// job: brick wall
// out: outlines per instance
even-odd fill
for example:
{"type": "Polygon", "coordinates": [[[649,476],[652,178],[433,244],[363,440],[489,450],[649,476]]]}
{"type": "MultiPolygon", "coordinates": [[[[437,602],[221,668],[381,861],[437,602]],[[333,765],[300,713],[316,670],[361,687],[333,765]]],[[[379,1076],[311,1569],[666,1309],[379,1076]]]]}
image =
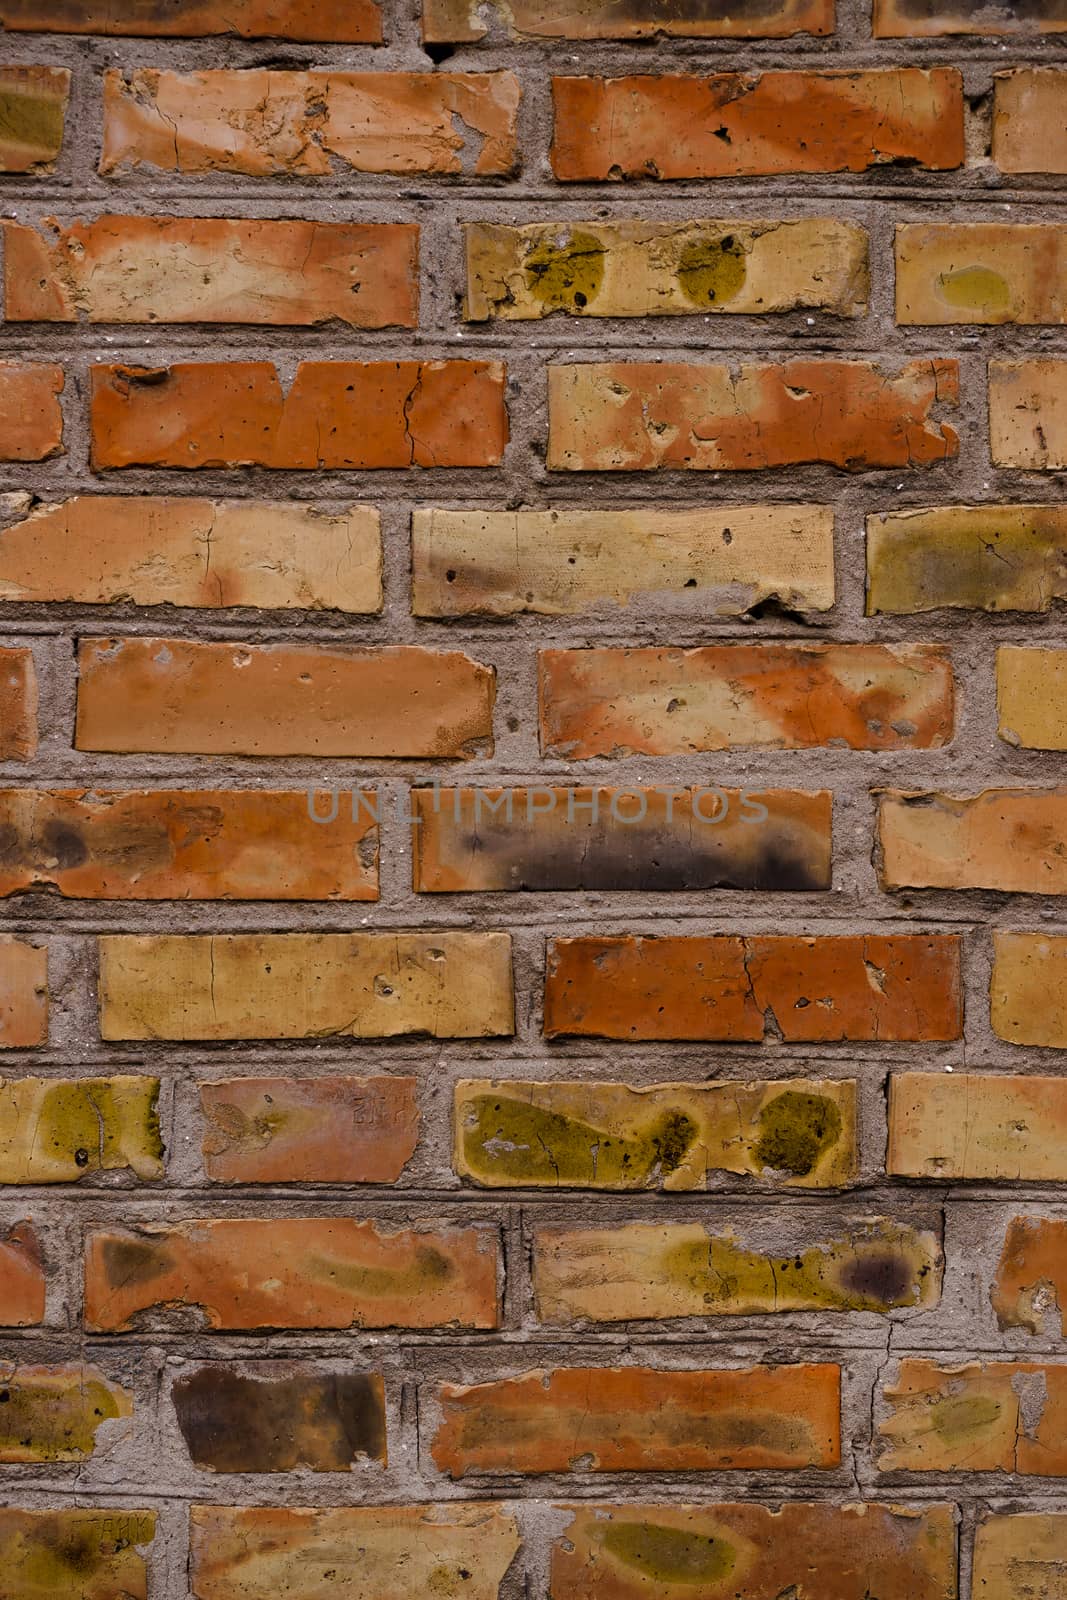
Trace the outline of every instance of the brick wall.
{"type": "Polygon", "coordinates": [[[0,1325],[0,1597],[35,1600],[1062,1600],[1067,1582],[1067,924],[1067,634],[1067,210],[1067,14],[1059,1],[834,0],[423,0],[55,0],[0,0],[0,165],[4,169],[0,550],[0,1325]]]}

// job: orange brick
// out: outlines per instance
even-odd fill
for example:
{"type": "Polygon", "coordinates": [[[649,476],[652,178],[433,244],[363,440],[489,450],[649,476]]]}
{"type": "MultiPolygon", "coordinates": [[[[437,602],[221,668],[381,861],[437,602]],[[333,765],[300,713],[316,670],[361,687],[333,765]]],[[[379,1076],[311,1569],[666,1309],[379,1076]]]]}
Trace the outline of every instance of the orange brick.
{"type": "Polygon", "coordinates": [[[43,1510],[0,1508],[0,1563],[4,1572],[5,1600],[86,1600],[148,1600],[148,1577],[144,1549],[152,1544],[156,1527],[155,1512],[70,1505],[67,1509],[43,1510]]]}
{"type": "Polygon", "coordinates": [[[135,1318],[176,1305],[198,1308],[210,1328],[228,1330],[279,1328],[330,1329],[445,1326],[488,1329],[497,1327],[498,1235],[487,1228],[395,1230],[373,1223],[335,1215],[327,1218],[211,1220],[89,1233],[85,1264],[85,1318],[88,1329],[100,1332],[126,1332],[135,1318]]]}
{"type": "Polygon", "coordinates": [[[1067,862],[1061,842],[1067,834],[1067,790],[989,789],[975,796],[960,797],[934,792],[888,792],[879,801],[878,834],[882,857],[880,877],[883,888],[990,889],[1010,893],[1067,894],[1067,862]]]}
{"type": "Polygon", "coordinates": [[[61,453],[63,448],[63,418],[58,396],[64,389],[64,374],[61,367],[51,364],[0,362],[0,461],[40,461],[61,453]]]}
{"type": "Polygon", "coordinates": [[[989,414],[991,453],[995,465],[1035,470],[1067,468],[1067,359],[1031,359],[1015,361],[991,361],[989,365],[989,414]]]}
{"type": "Polygon", "coordinates": [[[888,1170],[890,1175],[940,1180],[986,1180],[1059,1182],[1067,1180],[1067,1078],[983,1074],[906,1072],[890,1076],[888,1170]]]}
{"type": "Polygon", "coordinates": [[[1067,1335],[1067,1218],[1016,1217],[1009,1223],[990,1296],[1000,1329],[1022,1328],[1039,1337],[1045,1330],[1045,1320],[1055,1313],[1061,1335],[1067,1335]]]}
{"type": "Polygon", "coordinates": [[[798,360],[781,363],[742,363],[736,372],[724,364],[653,363],[634,361],[549,366],[549,469],[566,471],[759,470],[823,462],[852,472],[875,467],[914,467],[944,462],[958,454],[958,433],[930,415],[936,404],[956,404],[959,374],[955,360],[914,360],[892,374],[870,361],[798,360]]]}
{"type": "Polygon", "coordinates": [[[947,651],[937,645],[757,644],[673,649],[655,647],[543,650],[539,657],[541,738],[544,753],[569,760],[628,754],[670,755],[744,747],[799,748],[839,745],[862,750],[940,747],[952,738],[954,716],[952,667],[947,651]]]}
{"type": "Polygon", "coordinates": [[[10,935],[0,935],[0,1048],[18,1048],[31,1047],[47,1043],[48,1025],[47,948],[10,935]]]}
{"type": "Polygon", "coordinates": [[[1061,324],[1067,321],[1067,224],[1018,224],[997,222],[902,224],[896,228],[896,322],[901,325],[1061,324]]]}
{"type": "Polygon", "coordinates": [[[76,747],[83,750],[269,755],[289,754],[406,757],[466,757],[492,749],[493,671],[461,653],[400,646],[365,649],[337,649],[324,646],[251,645],[137,638],[109,639],[88,638],[80,641],[76,747]]]}
{"type": "Polygon", "coordinates": [[[587,936],[550,940],[545,988],[545,1037],[576,1036],[637,1040],[733,1040],[757,1042],[765,1039],[770,1013],[786,1041],[949,1040],[961,1036],[960,942],[957,936],[897,934],[835,937],[747,936],[684,937],[587,936]]]}
{"type": "Polygon", "coordinates": [[[807,794],[787,790],[739,791],[656,788],[413,789],[413,885],[417,892],[462,892],[494,890],[673,890],[708,888],[814,891],[831,888],[831,792],[807,794]]]}
{"type": "Polygon", "coordinates": [[[37,1325],[44,1321],[46,1305],[46,1281],[40,1246],[33,1224],[27,1220],[10,1227],[0,1239],[0,1327],[20,1327],[37,1325]]]}
{"type": "MultiPolygon", "coordinates": [[[[38,697],[36,673],[32,651],[26,648],[0,647],[0,760],[22,762],[32,759],[37,749],[37,717],[38,697]]],[[[0,533],[0,553],[3,547],[3,535],[0,533]]]]}
{"type": "Polygon", "coordinates": [[[930,169],[958,168],[964,159],[962,78],[954,68],[906,68],[847,72],[766,72],[659,76],[554,78],[555,131],[551,154],[554,176],[563,180],[710,178],[781,173],[864,171],[873,165],[904,161],[930,169]]]}
{"type": "Polygon", "coordinates": [[[165,790],[145,791],[0,789],[0,896],[44,885],[74,899],[375,900],[378,895],[378,829],[374,817],[375,795],[361,795],[362,805],[340,808],[333,823],[315,823],[307,790],[165,790]]]}
{"type": "Polygon", "coordinates": [[[92,460],[95,468],[147,465],[186,468],[251,465],[290,470],[334,468],[480,467],[500,465],[508,435],[503,366],[497,361],[302,362],[287,393],[271,362],[181,363],[158,369],[96,365],[92,370],[92,460]]]}
{"type": "Polygon", "coordinates": [[[1057,1600],[1057,1592],[1062,1592],[1064,1567],[1067,1562],[1067,1513],[1053,1511],[984,1516],[975,1529],[973,1572],[973,1592],[984,1600],[1026,1600],[1057,1600]]]}
{"type": "MultiPolygon", "coordinates": [[[[68,69],[38,65],[18,65],[0,67],[0,173],[24,173],[39,168],[49,168],[61,152],[71,77],[68,69]]],[[[0,10],[0,24],[5,23],[4,14],[0,10]]]]}
{"type": "Polygon", "coordinates": [[[997,929],[993,932],[994,958],[990,989],[992,1029],[998,1037],[1010,1043],[1060,1049],[1067,1048],[1067,938],[1047,933],[1017,932],[997,929]]]}
{"type": "Polygon", "coordinates": [[[1013,173],[1067,173],[1067,70],[1037,67],[997,73],[994,78],[995,95],[992,140],[992,159],[1002,171],[1013,173]]]}
{"type": "Polygon", "coordinates": [[[442,1385],[439,1395],[443,1418],[432,1445],[433,1460],[453,1479],[476,1473],[769,1470],[836,1467],[840,1460],[840,1368],[828,1364],[697,1370],[655,1370],[648,1368],[565,1368],[468,1386],[442,1385]]]}
{"type": "Polygon", "coordinates": [[[570,1505],[564,1508],[571,1519],[551,1548],[551,1593],[555,1600],[646,1600],[652,1592],[661,1600],[731,1600],[735,1593],[744,1600],[771,1600],[794,1589],[802,1600],[857,1600],[957,1600],[955,1507],[938,1504],[917,1508],[866,1503],[844,1505],[784,1501],[775,1509],[751,1503],[570,1505]]]}
{"type": "Polygon", "coordinates": [[[994,35],[1050,33],[1064,31],[1067,24],[1060,0],[992,0],[932,0],[873,0],[873,31],[875,37],[914,37],[965,34],[994,35]]]}
{"type": "Polygon", "coordinates": [[[352,1574],[352,1600],[361,1595],[401,1600],[406,1596],[464,1595],[464,1600],[499,1600],[502,1582],[521,1545],[515,1516],[488,1502],[465,1504],[453,1501],[429,1505],[350,1506],[310,1509],[193,1505],[190,1512],[191,1558],[190,1582],[194,1600],[275,1600],[282,1595],[308,1594],[309,1574],[326,1573],[325,1584],[335,1588],[352,1574]]]}
{"type": "Polygon", "coordinates": [[[886,1446],[877,1463],[881,1471],[948,1472],[997,1471],[1058,1477],[1067,1475],[1067,1364],[998,1361],[943,1367],[923,1359],[902,1359],[898,1382],[884,1391],[893,1412],[878,1431],[886,1446]]]}
{"type": "Polygon", "coordinates": [[[629,39],[656,36],[693,37],[784,37],[803,32],[821,36],[834,32],[834,0],[774,0],[754,4],[749,0],[729,8],[707,6],[699,0],[683,0],[669,9],[651,8],[635,0],[607,8],[599,5],[575,5],[565,0],[496,0],[478,5],[470,0],[423,0],[423,38],[428,42],[472,42],[503,29],[511,38],[566,39],[629,39]]]}
{"type": "Polygon", "coordinates": [[[382,39],[381,14],[376,0],[228,0],[224,11],[207,0],[99,0],[1,0],[0,25],[10,31],[86,34],[97,33],[110,36],[163,37],[191,37],[232,34],[245,39],[262,37],[313,42],[378,43],[382,39]]]}
{"type": "Polygon", "coordinates": [[[416,1148],[419,1124],[416,1078],[383,1075],[375,1078],[238,1078],[200,1084],[200,1098],[204,1119],[203,1154],[208,1179],[222,1183],[395,1183],[416,1148]]]}
{"type": "Polygon", "coordinates": [[[169,605],[208,608],[251,606],[267,609],[333,609],[356,613],[379,612],[382,602],[380,518],[376,510],[359,504],[328,512],[314,503],[200,499],[191,497],[83,495],[58,503],[12,508],[27,513],[0,530],[0,599],[23,602],[73,601],[82,604],[114,604],[127,599],[137,606],[169,605]]]}
{"type": "Polygon", "coordinates": [[[305,326],[337,320],[362,328],[418,325],[418,227],[411,224],[375,224],[204,218],[110,216],[62,228],[52,219],[41,229],[12,222],[4,223],[4,274],[5,316],[8,321],[139,323],[238,323],[305,326]]]}
{"type": "Polygon", "coordinates": [[[374,73],[270,70],[175,72],[144,68],[127,74],[112,68],[104,73],[104,130],[100,172],[108,174],[139,165],[192,174],[215,170],[252,175],[330,176],[337,163],[365,173],[467,173],[478,176],[507,175],[515,167],[519,81],[513,73],[390,72],[374,73]]]}

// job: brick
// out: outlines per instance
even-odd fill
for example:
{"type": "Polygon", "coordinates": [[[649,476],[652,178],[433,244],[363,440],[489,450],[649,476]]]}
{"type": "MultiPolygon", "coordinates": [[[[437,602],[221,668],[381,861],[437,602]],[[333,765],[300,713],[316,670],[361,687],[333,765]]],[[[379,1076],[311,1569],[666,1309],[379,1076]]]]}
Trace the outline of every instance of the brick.
{"type": "Polygon", "coordinates": [[[104,130],[99,172],[109,174],[143,166],[185,173],[223,171],[257,177],[288,174],[300,177],[330,176],[338,165],[362,172],[464,174],[481,177],[507,175],[515,168],[519,82],[513,73],[388,72],[376,73],[271,70],[174,72],[145,68],[126,73],[114,68],[104,73],[104,130]]]}
{"type": "Polygon", "coordinates": [[[882,859],[879,877],[883,888],[989,889],[1007,893],[1067,894],[1067,861],[1061,841],[1067,836],[1067,790],[988,789],[975,796],[961,797],[934,792],[889,791],[879,801],[878,836],[882,859]]]}
{"type": "Polygon", "coordinates": [[[92,367],[92,463],[95,469],[152,465],[176,468],[259,466],[279,470],[316,470],[327,468],[486,467],[500,465],[508,434],[503,367],[498,361],[302,361],[286,391],[273,362],[180,363],[160,368],[99,365],[92,367]]]}
{"type": "Polygon", "coordinates": [[[79,640],[76,749],[124,752],[394,757],[463,758],[491,752],[495,672],[458,651],[434,651],[415,646],[344,648],[314,645],[263,645],[137,637],[89,638],[79,640]]]}
{"type": "Polygon", "coordinates": [[[88,1174],[125,1169],[144,1181],[163,1177],[163,1152],[157,1110],[159,1079],[146,1076],[120,1075],[74,1079],[12,1078],[0,1082],[0,1184],[47,1184],[78,1181],[88,1174]]]}
{"type": "Polygon", "coordinates": [[[42,461],[63,452],[63,418],[59,399],[65,380],[62,367],[52,364],[0,361],[0,461],[42,461]]]}
{"type": "Polygon", "coordinates": [[[876,514],[867,518],[867,613],[912,614],[946,607],[978,610],[1048,612],[1054,600],[1067,598],[1067,507],[1053,504],[947,506],[876,514]]]}
{"type": "Polygon", "coordinates": [[[1001,171],[1012,173],[1067,173],[1067,70],[1035,67],[996,73],[994,77],[994,107],[992,131],[992,157],[1001,171]]]}
{"type": "Polygon", "coordinates": [[[952,935],[874,934],[863,936],[583,936],[550,940],[545,987],[544,1033],[547,1038],[574,1036],[634,1040],[763,1041],[771,1018],[787,1042],[951,1040],[962,1035],[959,937],[952,935]]]}
{"type": "Polygon", "coordinates": [[[913,1072],[891,1074],[890,1083],[887,1170],[890,1175],[938,1180],[1066,1181],[1067,1177],[1067,1079],[1032,1075],[942,1074],[913,1072]]]}
{"type": "Polygon", "coordinates": [[[973,1568],[975,1592],[985,1600],[1016,1600],[1021,1594],[1037,1600],[1054,1600],[1063,1593],[1064,1570],[1067,1565],[1067,1513],[1053,1511],[1020,1513],[1011,1515],[987,1515],[978,1523],[975,1533],[973,1568]]]}
{"type": "Polygon", "coordinates": [[[858,1171],[855,1081],[790,1079],[776,1082],[667,1083],[640,1089],[620,1082],[469,1080],[456,1085],[454,1165],[460,1176],[482,1187],[701,1190],[710,1174],[729,1173],[804,1188],[847,1186],[858,1171]]]}
{"type": "Polygon", "coordinates": [[[396,1076],[331,1078],[238,1078],[200,1084],[200,1098],[205,1124],[203,1147],[206,1174],[211,1181],[226,1183],[281,1183],[286,1182],[395,1183],[416,1148],[419,1124],[416,1078],[396,1076]]]}
{"type": "Polygon", "coordinates": [[[71,1365],[48,1367],[6,1362],[0,1365],[0,1389],[5,1403],[0,1411],[0,1463],[80,1462],[94,1455],[97,1431],[103,1423],[133,1416],[133,1396],[93,1366],[71,1365]]]}
{"type": "Polygon", "coordinates": [[[344,1583],[354,1600],[407,1595],[463,1595],[465,1600],[498,1600],[503,1579],[521,1544],[514,1516],[489,1502],[471,1505],[454,1502],[415,1506],[346,1506],[335,1509],[254,1508],[193,1505],[190,1514],[192,1555],[191,1586],[195,1600],[276,1600],[277,1595],[306,1593],[310,1573],[327,1572],[326,1583],[344,1583]]]}
{"type": "Polygon", "coordinates": [[[157,1526],[154,1511],[111,1510],[70,1505],[69,1509],[31,1510],[0,1507],[0,1561],[4,1569],[5,1600],[148,1600],[148,1577],[143,1548],[152,1544],[157,1526]]]}
{"type": "Polygon", "coordinates": [[[551,1546],[551,1592],[555,1600],[643,1600],[651,1591],[664,1600],[692,1600],[693,1595],[767,1600],[795,1589],[801,1600],[867,1600],[876,1594],[887,1600],[956,1600],[956,1535],[953,1506],[934,1504],[918,1508],[869,1503],[844,1505],[784,1501],[776,1510],[750,1503],[569,1505],[565,1509],[571,1520],[551,1546]]]}
{"type": "Polygon", "coordinates": [[[356,504],[332,511],[299,502],[223,501],[186,497],[89,495],[30,508],[29,497],[16,510],[17,519],[0,528],[0,598],[11,601],[185,606],[208,609],[242,606],[270,609],[332,609],[355,613],[379,613],[382,603],[380,518],[376,509],[356,504]]]}
{"type": "Polygon", "coordinates": [[[411,224],[373,224],[207,218],[159,218],[109,215],[89,223],[76,222],[63,228],[52,218],[41,229],[12,222],[4,223],[5,318],[10,321],[118,323],[236,323],[307,326],[338,320],[356,327],[418,326],[418,227],[411,224]]]}
{"type": "Polygon", "coordinates": [[[0,1235],[0,1327],[23,1327],[39,1325],[44,1319],[46,1307],[46,1280],[39,1241],[32,1221],[15,1223],[0,1235]]]}
{"type": "Polygon", "coordinates": [[[1053,1048],[1067,1048],[1067,938],[1045,933],[1012,932],[998,929],[993,932],[994,960],[990,988],[992,1029],[999,1038],[1016,1045],[1034,1045],[1053,1048]]]}
{"type": "Polygon", "coordinates": [[[464,315],[470,321],[535,319],[559,312],[597,317],[636,317],[650,315],[693,315],[695,311],[758,314],[814,309],[842,316],[859,316],[867,309],[867,235],[861,226],[825,218],[748,222],[731,219],[676,222],[545,222],[516,227],[484,223],[465,224],[467,291],[464,315]]]}
{"type": "Polygon", "coordinates": [[[11,65],[0,68],[0,173],[25,173],[41,168],[49,169],[59,155],[62,147],[71,76],[68,69],[39,65],[11,65]]]}
{"type": "Polygon", "coordinates": [[[1055,324],[1067,322],[1067,226],[1054,224],[968,223],[898,224],[896,231],[896,322],[901,325],[994,324],[1055,324]]]}
{"type": "Polygon", "coordinates": [[[999,646],[996,652],[996,672],[998,732],[1001,739],[1015,747],[1057,750],[1067,749],[1067,712],[1060,698],[1067,687],[1067,650],[999,646]]]}
{"type": "Polygon", "coordinates": [[[954,68],[903,68],[844,72],[728,72],[705,75],[645,75],[615,78],[553,77],[555,128],[551,156],[554,175],[564,181],[708,178],[784,173],[858,172],[902,160],[930,170],[957,168],[964,160],[962,79],[954,68]]]}
{"type": "Polygon", "coordinates": [[[779,1470],[834,1467],[840,1462],[839,1367],[812,1364],[731,1369],[677,1370],[578,1367],[525,1373],[521,1376],[468,1386],[444,1384],[438,1393],[443,1418],[432,1443],[432,1456],[439,1469],[456,1480],[470,1473],[612,1472],[617,1471],[779,1470]]]}
{"type": "Polygon", "coordinates": [[[196,1468],[223,1473],[275,1473],[299,1470],[347,1472],[358,1458],[386,1464],[386,1422],[384,1383],[381,1375],[350,1371],[318,1371],[304,1363],[262,1362],[240,1369],[229,1363],[201,1366],[176,1378],[170,1394],[181,1435],[196,1468]]]}
{"type": "Polygon", "coordinates": [[[492,1329],[498,1325],[497,1287],[498,1239],[496,1229],[435,1227],[404,1230],[337,1215],[326,1217],[209,1220],[90,1232],[85,1249],[85,1321],[93,1332],[124,1332],[145,1312],[164,1313],[173,1306],[197,1308],[208,1328],[225,1330],[386,1328],[391,1327],[492,1329]]]}
{"type": "Polygon", "coordinates": [[[1045,470],[1067,467],[1067,360],[1034,359],[1015,361],[992,361],[989,365],[989,411],[991,454],[995,465],[1035,470],[1045,470]]]}
{"type": "Polygon", "coordinates": [[[939,747],[951,740],[954,716],[952,667],[948,651],[932,645],[758,643],[704,646],[690,649],[653,647],[542,650],[539,657],[539,699],[543,753],[569,760],[628,754],[670,755],[744,747],[795,748],[834,746],[865,750],[939,747]]]}
{"type": "Polygon", "coordinates": [[[693,618],[743,615],[770,599],[793,611],[826,612],[834,603],[833,511],[829,506],[793,505],[714,506],[691,510],[603,510],[495,511],[416,508],[412,514],[413,612],[421,617],[508,616],[527,611],[550,615],[572,615],[632,606],[642,614],[693,618]]]}
{"type": "Polygon", "coordinates": [[[976,1362],[943,1368],[929,1360],[903,1359],[897,1383],[884,1391],[892,1413],[880,1426],[879,1435],[887,1444],[877,1463],[880,1471],[999,1471],[1057,1477],[1067,1476],[1067,1365],[1008,1361],[976,1362]]]}
{"type": "Polygon", "coordinates": [[[208,0],[118,0],[9,0],[4,0],[0,8],[0,25],[10,31],[102,34],[114,37],[192,37],[231,34],[243,38],[263,37],[314,42],[379,43],[382,39],[381,14],[376,0],[228,0],[224,13],[208,0]]]}
{"type": "Polygon", "coordinates": [[[958,432],[930,415],[936,404],[955,405],[958,398],[958,364],[951,360],[914,360],[892,373],[869,361],[813,359],[733,365],[627,361],[549,366],[549,469],[562,471],[763,470],[784,466],[824,463],[852,472],[877,467],[915,467],[944,462],[958,454],[958,432]]]}
{"type": "Polygon", "coordinates": [[[1036,1336],[1044,1334],[1046,1319],[1059,1322],[1059,1335],[1067,1334],[1067,1219],[1025,1216],[1013,1218],[1009,1223],[989,1297],[1000,1329],[1021,1328],[1036,1336]]]}
{"type": "Polygon", "coordinates": [[[523,890],[677,890],[711,888],[812,892],[831,888],[831,792],[749,791],[690,788],[540,788],[412,790],[413,887],[423,893],[523,890]]]}
{"type": "Polygon", "coordinates": [[[533,1277],[539,1321],[565,1325],[577,1321],[613,1323],[639,1319],[745,1315],[823,1310],[886,1313],[896,1308],[936,1305],[940,1296],[941,1253],[935,1234],[877,1218],[814,1244],[782,1253],[741,1243],[730,1228],[717,1233],[703,1223],[630,1224],[574,1231],[538,1230],[534,1240],[533,1277]]]}
{"type": "Polygon", "coordinates": [[[1015,33],[1032,34],[1063,31],[1067,25],[1060,0],[992,0],[933,0],[873,0],[873,30],[875,38],[936,36],[967,34],[1005,35],[1015,33]]]}
{"type": "Polygon", "coordinates": [[[504,932],[401,932],[107,936],[100,939],[100,1024],[103,1039],[385,1038],[416,1034],[447,1038],[511,1035],[514,1027],[510,936],[504,932]]]}
{"type": "Polygon", "coordinates": [[[47,1043],[49,1007],[47,946],[9,935],[0,935],[0,1048],[29,1048],[47,1043]]]}
{"type": "MultiPolygon", "coordinates": [[[[308,791],[155,790],[147,791],[0,789],[0,895],[11,895],[36,887],[54,888],[64,897],[82,899],[376,900],[378,896],[378,831],[371,809],[349,807],[327,826],[314,822],[308,791]]],[[[366,807],[373,808],[374,795],[367,795],[366,807]]]]}
{"type": "Polygon", "coordinates": [[[471,42],[502,32],[509,38],[576,39],[668,37],[785,37],[803,32],[822,36],[834,32],[834,0],[744,0],[738,5],[712,7],[694,0],[666,9],[631,0],[610,8],[593,5],[575,5],[565,0],[497,0],[477,5],[469,0],[423,0],[423,39],[428,42],[471,42]]]}
{"type": "MultiPolygon", "coordinates": [[[[24,762],[32,759],[37,749],[37,725],[38,691],[33,654],[29,648],[0,647],[0,761],[24,762]]],[[[0,551],[3,537],[0,533],[0,551]]]]}

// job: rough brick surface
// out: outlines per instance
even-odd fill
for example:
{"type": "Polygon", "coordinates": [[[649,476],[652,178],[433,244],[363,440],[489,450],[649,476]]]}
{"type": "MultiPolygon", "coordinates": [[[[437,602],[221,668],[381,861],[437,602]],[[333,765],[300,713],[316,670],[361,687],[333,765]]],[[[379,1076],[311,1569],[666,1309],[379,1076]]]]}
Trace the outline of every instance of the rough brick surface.
{"type": "Polygon", "coordinates": [[[20,1222],[11,1227],[0,1241],[0,1327],[24,1327],[42,1323],[45,1314],[47,1285],[38,1237],[31,1222],[20,1222]]]}
{"type": "Polygon", "coordinates": [[[1035,68],[1004,73],[996,75],[992,144],[993,159],[1002,171],[1012,173],[1067,173],[1067,72],[1062,69],[1035,68]]]}
{"type": "Polygon", "coordinates": [[[32,1047],[46,1042],[48,1033],[48,950],[43,942],[0,934],[0,1048],[32,1047]]]}
{"type": "Polygon", "coordinates": [[[32,650],[0,647],[0,761],[25,762],[35,755],[37,747],[37,723],[38,693],[36,672],[32,650]]]}
{"type": "Polygon", "coordinates": [[[63,419],[59,397],[66,385],[63,368],[54,364],[0,361],[0,460],[8,462],[31,462],[42,461],[60,453],[63,447],[63,419]]]}
{"type": "Polygon", "coordinates": [[[54,164],[62,148],[71,78],[69,69],[36,65],[0,66],[0,173],[24,173],[54,164]]]}
{"type": "Polygon", "coordinates": [[[1067,1156],[1063,1131],[1067,1124],[1067,1079],[1029,1075],[1007,1076],[958,1073],[948,1076],[914,1072],[892,1074],[890,1082],[888,1170],[895,1175],[937,1179],[983,1179],[1067,1182],[1067,1156]]]}
{"type": "Polygon", "coordinates": [[[1037,470],[1067,467],[1067,360],[1038,359],[1007,362],[991,362],[989,370],[989,397],[991,453],[995,465],[1037,470]]]}
{"type": "Polygon", "coordinates": [[[417,1099],[417,1079],[390,1075],[377,1078],[242,1078],[201,1084],[200,1097],[204,1119],[203,1152],[207,1177],[223,1183],[337,1182],[394,1183],[416,1149],[420,1120],[417,1099]]]}
{"type": "Polygon", "coordinates": [[[987,504],[970,506],[942,506],[913,511],[881,512],[867,520],[867,613],[909,614],[946,608],[996,611],[1045,612],[1055,600],[1067,597],[1067,508],[1060,504],[987,504]]]}
{"type": "Polygon", "coordinates": [[[932,223],[900,226],[896,238],[896,316],[901,325],[982,324],[1055,324],[1067,321],[1067,291],[1064,286],[1067,266],[1067,225],[995,223],[955,224],[932,223]]]}
{"type": "Polygon", "coordinates": [[[11,31],[97,33],[111,36],[164,37],[195,37],[218,34],[233,34],[243,38],[278,37],[283,39],[375,44],[382,38],[380,10],[374,0],[228,0],[225,14],[204,0],[122,0],[118,3],[86,3],[82,0],[4,0],[0,15],[0,23],[11,31]]]}

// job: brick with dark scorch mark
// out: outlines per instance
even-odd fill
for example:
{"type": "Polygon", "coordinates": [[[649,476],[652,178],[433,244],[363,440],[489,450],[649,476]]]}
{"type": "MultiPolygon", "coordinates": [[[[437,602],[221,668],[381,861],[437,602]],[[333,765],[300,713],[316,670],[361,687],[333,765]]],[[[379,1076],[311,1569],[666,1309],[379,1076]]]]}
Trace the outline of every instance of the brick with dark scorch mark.
{"type": "Polygon", "coordinates": [[[148,1511],[75,1506],[54,1510],[31,1510],[9,1507],[0,1508],[0,1568],[4,1575],[4,1600],[148,1600],[148,1575],[144,1550],[152,1544],[156,1529],[156,1513],[148,1511]]]}
{"type": "Polygon", "coordinates": [[[240,1078],[200,1084],[200,1097],[205,1123],[203,1141],[205,1168],[209,1180],[225,1183],[334,1182],[394,1183],[415,1150],[419,1125],[416,1078],[401,1076],[361,1078],[330,1076],[319,1078],[240,1078]]]}
{"type": "Polygon", "coordinates": [[[412,790],[414,888],[420,892],[627,890],[671,891],[710,888],[813,892],[831,887],[831,792],[703,790],[680,787],[675,789],[537,788],[412,790]]]}
{"type": "Polygon", "coordinates": [[[545,1034],[547,1038],[578,1036],[634,1040],[728,1040],[761,1042],[774,1025],[786,1041],[948,1040],[960,1037],[962,1024],[959,936],[898,934],[858,936],[590,936],[550,940],[545,988],[545,1034]]]}
{"type": "Polygon", "coordinates": [[[497,1279],[499,1244],[496,1230],[481,1228],[394,1229],[346,1217],[199,1220],[167,1226],[91,1232],[86,1245],[85,1322],[91,1331],[127,1331],[144,1312],[165,1313],[170,1306],[193,1308],[203,1325],[214,1329],[435,1327],[494,1328],[498,1324],[497,1279]]]}
{"type": "Polygon", "coordinates": [[[471,1473],[768,1470],[835,1467],[840,1461],[840,1374],[838,1366],[816,1364],[742,1369],[673,1370],[577,1367],[535,1372],[470,1386],[442,1385],[438,1396],[443,1418],[431,1445],[437,1468],[456,1479],[471,1473]]]}
{"type": "Polygon", "coordinates": [[[226,0],[224,7],[207,0],[4,0],[0,7],[0,26],[14,32],[100,34],[112,37],[131,36],[140,38],[173,37],[191,38],[231,34],[243,38],[276,38],[296,41],[375,44],[382,40],[381,12],[375,0],[226,0]]]}
{"type": "Polygon", "coordinates": [[[957,1542],[954,1505],[927,1504],[920,1508],[867,1503],[843,1505],[786,1501],[774,1509],[752,1503],[567,1505],[570,1520],[551,1548],[551,1592],[555,1600],[647,1600],[651,1593],[666,1600],[771,1600],[788,1595],[806,1600],[957,1600],[957,1542]]]}
{"type": "Polygon", "coordinates": [[[384,1383],[381,1375],[342,1370],[317,1370],[302,1364],[267,1362],[253,1366],[205,1365],[178,1377],[171,1387],[171,1398],[181,1433],[195,1467],[221,1473],[274,1473],[301,1470],[347,1472],[358,1457],[386,1464],[386,1424],[384,1383]]]}

